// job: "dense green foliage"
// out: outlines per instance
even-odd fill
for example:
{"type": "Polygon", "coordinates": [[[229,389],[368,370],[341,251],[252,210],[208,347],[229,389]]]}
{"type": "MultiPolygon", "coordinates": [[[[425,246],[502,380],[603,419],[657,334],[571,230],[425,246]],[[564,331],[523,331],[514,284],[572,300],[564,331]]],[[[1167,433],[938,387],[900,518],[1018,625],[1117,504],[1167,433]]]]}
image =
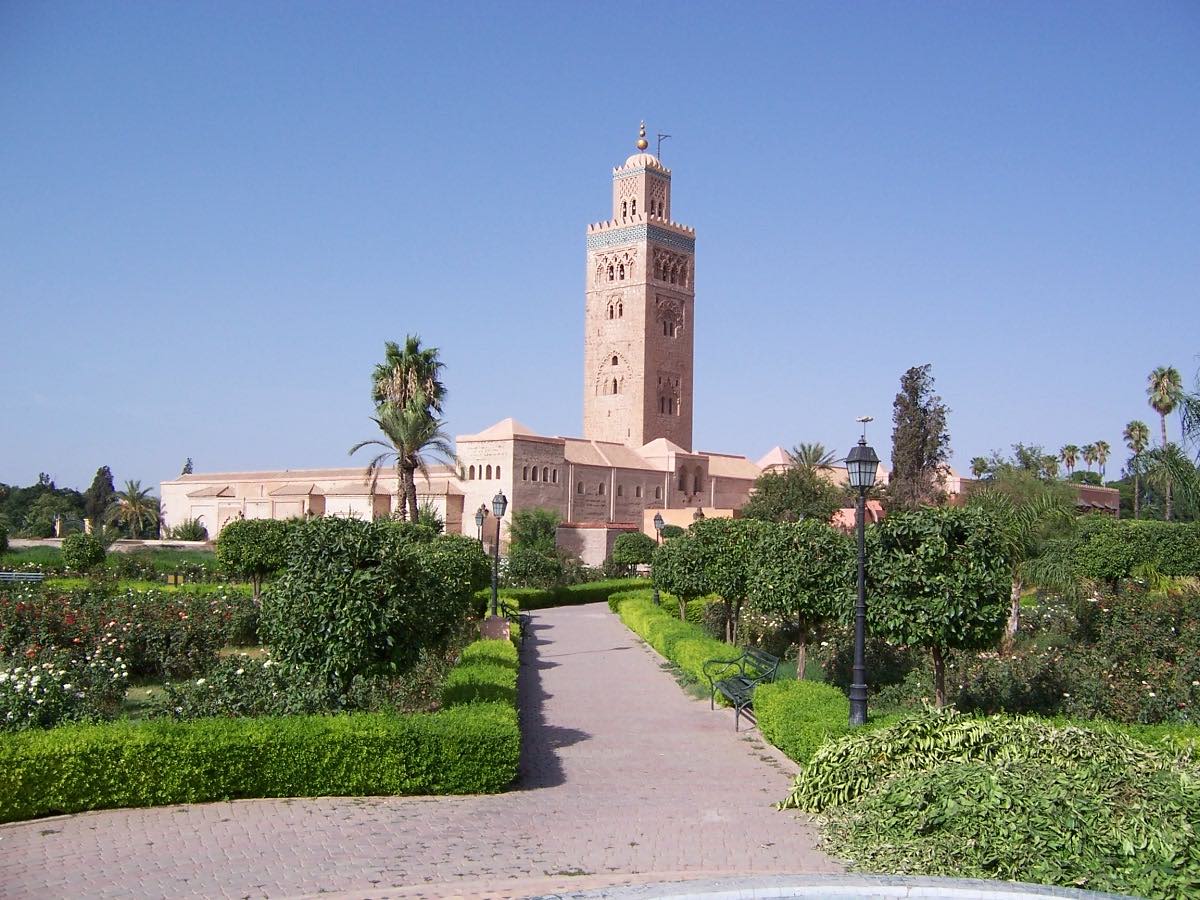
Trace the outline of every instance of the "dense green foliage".
{"type": "Polygon", "coordinates": [[[1089,729],[1026,718],[971,719],[949,712],[929,712],[878,730],[854,733],[821,746],[804,769],[784,805],[824,813],[826,848],[867,871],[986,878],[1052,884],[1157,897],[1193,896],[1200,888],[1200,843],[1195,832],[1200,818],[1199,768],[1190,756],[1176,756],[1109,729],[1089,729]]]}
{"type": "Polygon", "coordinates": [[[198,542],[207,541],[209,536],[207,529],[200,520],[193,518],[187,518],[170,528],[166,536],[173,540],[198,542]]]}
{"type": "Polygon", "coordinates": [[[901,385],[893,404],[892,469],[886,490],[890,508],[912,508],[940,500],[944,493],[940,479],[948,464],[950,439],[947,427],[948,409],[940,397],[934,393],[934,381],[930,364],[909,368],[901,378],[901,385]]]}
{"type": "Polygon", "coordinates": [[[479,641],[466,648],[443,693],[444,710],[435,713],[229,718],[74,726],[0,736],[0,821],[94,809],[146,806],[254,797],[394,795],[483,793],[503,790],[516,775],[520,741],[515,705],[516,653],[509,642],[479,641]]]}
{"type": "Polygon", "coordinates": [[[872,587],[869,611],[872,630],[900,644],[929,649],[934,665],[935,691],[939,706],[945,704],[944,669],[946,655],[953,650],[980,649],[993,646],[1001,634],[1009,611],[1010,569],[1001,532],[987,516],[978,509],[924,508],[891,514],[870,530],[871,556],[868,571],[872,587]]]}
{"type": "Polygon", "coordinates": [[[0,555],[7,553],[9,547],[8,540],[8,529],[0,522],[0,555]]]}
{"type": "Polygon", "coordinates": [[[686,529],[680,526],[671,524],[666,524],[661,531],[661,536],[664,541],[680,536],[686,533],[686,529]]]}
{"type": "Polygon", "coordinates": [[[1200,523],[1119,520],[1097,515],[1081,518],[1078,543],[1071,548],[1074,565],[1080,575],[1113,584],[1130,577],[1141,567],[1152,566],[1163,576],[1200,576],[1200,523]]]}
{"type": "Polygon", "coordinates": [[[710,593],[705,573],[705,563],[702,546],[685,532],[681,536],[665,542],[657,548],[652,560],[652,579],[660,589],[674,595],[679,602],[679,616],[681,620],[686,619],[686,607],[689,602],[710,593]]]}
{"type": "Polygon", "coordinates": [[[805,764],[826,740],[846,733],[849,729],[849,704],[845,695],[835,687],[817,682],[788,680],[758,686],[754,696],[754,712],[760,730],[765,738],[797,763],[805,764]]]}
{"type": "Polygon", "coordinates": [[[797,466],[778,472],[767,472],[757,478],[750,498],[740,511],[745,518],[774,522],[794,522],[806,519],[813,519],[823,522],[830,521],[835,511],[845,503],[842,490],[814,468],[797,466]]]}
{"type": "Polygon", "coordinates": [[[63,539],[62,546],[62,556],[64,564],[70,569],[77,572],[90,572],[103,564],[105,557],[105,550],[99,539],[94,534],[74,533],[63,539]]]}
{"type": "MultiPolygon", "coordinates": [[[[632,590],[646,586],[646,580],[639,578],[621,578],[548,588],[502,588],[499,593],[500,597],[516,603],[523,610],[529,611],[554,607],[587,604],[607,601],[614,593],[632,590]]],[[[477,614],[482,614],[490,600],[490,589],[482,589],[475,594],[475,610],[477,614]]]]}
{"type": "Polygon", "coordinates": [[[505,584],[521,587],[536,588],[551,588],[561,584],[563,577],[563,564],[556,555],[544,553],[527,547],[514,547],[505,560],[503,578],[505,584]]]}
{"type": "Polygon", "coordinates": [[[705,592],[718,595],[724,604],[726,616],[726,637],[731,644],[737,642],[741,608],[750,592],[753,576],[751,569],[751,552],[762,533],[765,523],[751,519],[724,519],[710,518],[694,523],[687,536],[681,540],[694,540],[702,559],[704,578],[707,588],[705,592]]]}
{"type": "MultiPolygon", "coordinates": [[[[556,534],[560,519],[557,513],[549,509],[533,507],[516,511],[511,518],[509,534],[511,550],[524,550],[552,556],[556,553],[556,534]]],[[[488,524],[485,520],[485,530],[488,524]]]]}
{"type": "Polygon", "coordinates": [[[292,522],[272,519],[237,519],[225,525],[217,542],[216,555],[218,564],[228,573],[249,579],[253,585],[255,598],[259,597],[263,579],[278,572],[285,565],[287,542],[292,522]]]}
{"type": "Polygon", "coordinates": [[[797,623],[797,678],[804,678],[807,644],[814,629],[826,620],[846,617],[851,609],[856,557],[854,545],[850,538],[821,521],[807,520],[792,524],[764,523],[749,551],[749,602],[754,609],[797,623]]]}
{"type": "Polygon", "coordinates": [[[620,535],[615,539],[611,556],[613,561],[619,565],[630,567],[650,564],[657,546],[655,539],[641,532],[631,532],[620,535]]]}
{"type": "Polygon", "coordinates": [[[261,632],[280,662],[297,665],[319,676],[333,691],[344,694],[356,676],[378,673],[401,674],[415,663],[422,648],[443,643],[468,613],[484,567],[482,549],[470,541],[442,538],[439,548],[427,528],[384,520],[373,522],[323,516],[293,526],[289,537],[286,568],[264,596],[261,632]]]}

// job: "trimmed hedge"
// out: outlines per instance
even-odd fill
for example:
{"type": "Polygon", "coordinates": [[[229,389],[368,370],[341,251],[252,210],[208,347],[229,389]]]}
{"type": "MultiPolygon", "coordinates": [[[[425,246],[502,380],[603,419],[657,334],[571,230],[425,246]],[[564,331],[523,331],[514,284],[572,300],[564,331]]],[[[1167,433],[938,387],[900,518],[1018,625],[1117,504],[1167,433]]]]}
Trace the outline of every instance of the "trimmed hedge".
{"type": "MultiPolygon", "coordinates": [[[[755,691],[754,712],[762,735],[796,762],[804,764],[826,738],[841,736],[849,730],[849,703],[840,690],[824,683],[794,680],[761,685],[755,691]]],[[[702,664],[709,659],[734,658],[742,649],[712,638],[699,625],[681,621],[669,612],[670,606],[654,606],[649,590],[613,594],[609,602],[624,623],[662,655],[701,683],[707,685],[702,664]]]]}
{"type": "MultiPolygon", "coordinates": [[[[649,582],[641,577],[605,580],[551,588],[500,588],[499,597],[516,602],[522,610],[530,611],[553,607],[577,605],[607,601],[613,593],[645,587],[649,582]]],[[[486,614],[490,599],[490,586],[475,593],[477,609],[486,614]]]]}
{"type": "Polygon", "coordinates": [[[244,719],[209,719],[187,722],[160,720],[65,727],[0,736],[0,822],[95,809],[148,806],[264,797],[412,795],[489,793],[503,790],[516,776],[521,741],[515,706],[516,653],[510,642],[480,641],[468,646],[443,691],[444,709],[438,712],[397,715],[384,713],[244,719]]]}
{"type": "Polygon", "coordinates": [[[1200,523],[1184,523],[1147,520],[1119,520],[1097,515],[1080,519],[1079,538],[1072,551],[1074,566],[1081,575],[1114,583],[1124,578],[1129,578],[1139,566],[1151,565],[1161,574],[1169,576],[1200,576],[1200,523]]]}

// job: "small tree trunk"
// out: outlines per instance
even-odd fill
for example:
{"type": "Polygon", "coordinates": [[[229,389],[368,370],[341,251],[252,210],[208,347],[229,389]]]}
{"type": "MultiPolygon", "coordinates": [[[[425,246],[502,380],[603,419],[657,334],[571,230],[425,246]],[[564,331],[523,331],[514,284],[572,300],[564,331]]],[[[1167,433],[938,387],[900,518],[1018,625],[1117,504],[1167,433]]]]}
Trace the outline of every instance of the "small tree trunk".
{"type": "Polygon", "coordinates": [[[731,638],[730,643],[736,646],[738,637],[738,631],[740,615],[741,603],[740,601],[732,605],[731,626],[731,638]]]}
{"type": "Polygon", "coordinates": [[[686,621],[686,612],[687,604],[686,600],[682,597],[678,598],[679,610],[680,617],[681,621],[686,621]]]}
{"type": "Polygon", "coordinates": [[[256,603],[260,601],[262,577],[260,574],[252,574],[251,578],[253,597],[256,603]]]}
{"type": "MultiPolygon", "coordinates": [[[[1165,481],[1165,521],[1171,521],[1173,513],[1172,490],[1172,486],[1169,474],[1165,481]]],[[[1167,439],[1166,416],[1160,414],[1162,445],[1165,454],[1167,444],[1167,439]]]]}
{"type": "Polygon", "coordinates": [[[416,523],[419,519],[419,515],[416,486],[415,481],[415,470],[409,468],[408,475],[408,482],[407,489],[409,509],[409,517],[412,522],[416,523]]]}
{"type": "Polygon", "coordinates": [[[723,599],[724,629],[724,634],[726,643],[733,643],[732,628],[732,609],[731,604],[723,599]]]}
{"type": "Polygon", "coordinates": [[[796,678],[802,681],[805,677],[805,671],[807,659],[807,627],[805,618],[802,615],[799,619],[799,625],[797,645],[796,678]]]}
{"type": "Polygon", "coordinates": [[[1002,642],[1002,648],[1005,653],[1011,652],[1016,639],[1020,623],[1020,603],[1023,587],[1021,579],[1014,578],[1012,582],[1010,608],[1010,612],[1004,638],[1002,642]]]}
{"type": "Polygon", "coordinates": [[[942,651],[940,647],[934,646],[931,650],[934,665],[935,697],[936,706],[940,709],[946,707],[945,675],[945,660],[942,651]]]}

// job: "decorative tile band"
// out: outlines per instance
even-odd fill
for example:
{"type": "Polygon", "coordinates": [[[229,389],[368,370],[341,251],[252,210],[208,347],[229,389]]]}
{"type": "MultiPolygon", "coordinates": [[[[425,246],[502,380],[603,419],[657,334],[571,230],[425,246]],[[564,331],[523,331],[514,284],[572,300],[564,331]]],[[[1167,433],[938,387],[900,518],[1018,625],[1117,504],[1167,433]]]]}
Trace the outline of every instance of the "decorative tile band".
{"type": "Polygon", "coordinates": [[[655,169],[643,166],[635,169],[619,169],[614,171],[613,178],[615,180],[647,173],[669,181],[672,177],[670,171],[655,169]]]}
{"type": "Polygon", "coordinates": [[[588,235],[586,245],[588,250],[600,249],[620,245],[648,241],[688,253],[695,253],[695,243],[693,239],[653,225],[639,224],[630,226],[596,232],[588,235]]]}

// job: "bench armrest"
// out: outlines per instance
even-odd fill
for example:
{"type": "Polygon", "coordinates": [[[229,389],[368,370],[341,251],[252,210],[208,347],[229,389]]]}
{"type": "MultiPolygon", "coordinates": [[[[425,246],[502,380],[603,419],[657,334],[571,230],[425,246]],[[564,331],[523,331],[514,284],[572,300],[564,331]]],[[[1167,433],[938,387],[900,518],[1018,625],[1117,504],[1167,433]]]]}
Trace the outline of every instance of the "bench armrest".
{"type": "Polygon", "coordinates": [[[725,660],[715,659],[704,662],[702,666],[702,672],[715,690],[715,683],[724,677],[735,672],[739,674],[744,674],[744,654],[734,659],[725,660]]]}

